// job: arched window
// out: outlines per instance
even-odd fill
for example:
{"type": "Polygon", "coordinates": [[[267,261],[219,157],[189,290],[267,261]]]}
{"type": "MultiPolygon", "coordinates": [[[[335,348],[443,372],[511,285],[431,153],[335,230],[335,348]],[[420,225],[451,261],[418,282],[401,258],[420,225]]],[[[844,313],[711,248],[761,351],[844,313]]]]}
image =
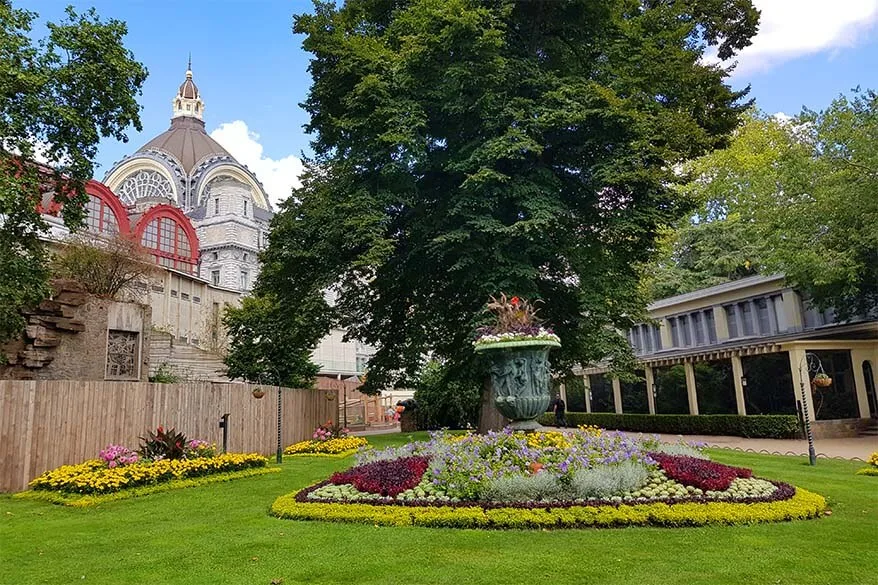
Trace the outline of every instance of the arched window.
{"type": "Polygon", "coordinates": [[[108,237],[119,235],[128,235],[130,231],[130,225],[126,210],[117,197],[102,183],[93,180],[86,183],[86,192],[89,198],[85,208],[86,213],[85,226],[88,231],[95,234],[108,237]]]}
{"type": "Polygon", "coordinates": [[[134,204],[138,199],[150,197],[159,197],[174,201],[174,193],[172,185],[164,175],[156,171],[148,170],[141,170],[128,175],[117,190],[120,198],[125,204],[134,204]]]}
{"type": "Polygon", "coordinates": [[[142,244],[155,258],[157,263],[168,268],[190,273],[195,273],[197,269],[198,251],[198,241],[194,229],[189,221],[178,209],[168,205],[160,205],[150,209],[141,219],[136,230],[142,244]]]}

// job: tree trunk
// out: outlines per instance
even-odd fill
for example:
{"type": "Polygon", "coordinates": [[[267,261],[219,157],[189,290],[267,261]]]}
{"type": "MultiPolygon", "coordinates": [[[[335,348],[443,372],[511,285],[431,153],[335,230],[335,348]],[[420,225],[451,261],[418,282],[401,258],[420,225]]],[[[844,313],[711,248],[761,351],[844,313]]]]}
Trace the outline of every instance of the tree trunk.
{"type": "Polygon", "coordinates": [[[481,402],[478,430],[479,434],[483,434],[490,430],[498,431],[501,430],[510,423],[509,419],[503,416],[497,408],[494,402],[494,394],[489,376],[486,376],[484,380],[481,402]]]}

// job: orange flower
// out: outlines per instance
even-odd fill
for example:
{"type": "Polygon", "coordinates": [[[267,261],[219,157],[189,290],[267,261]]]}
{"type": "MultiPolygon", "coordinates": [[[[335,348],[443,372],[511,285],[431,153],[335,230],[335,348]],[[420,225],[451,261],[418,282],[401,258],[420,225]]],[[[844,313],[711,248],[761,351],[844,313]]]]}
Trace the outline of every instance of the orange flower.
{"type": "Polygon", "coordinates": [[[542,463],[538,462],[531,462],[529,466],[531,474],[535,474],[541,470],[544,466],[542,463]]]}

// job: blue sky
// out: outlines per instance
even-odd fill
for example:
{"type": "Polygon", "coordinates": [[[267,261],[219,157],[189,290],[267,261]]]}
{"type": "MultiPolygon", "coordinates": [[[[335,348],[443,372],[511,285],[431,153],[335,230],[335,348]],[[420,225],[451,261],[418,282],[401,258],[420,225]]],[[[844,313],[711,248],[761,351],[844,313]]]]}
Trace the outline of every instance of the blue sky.
{"type": "MultiPolygon", "coordinates": [[[[301,128],[308,118],[298,104],[304,100],[311,80],[307,72],[309,55],[301,49],[302,37],[292,33],[292,14],[311,10],[311,0],[179,0],[172,2],[164,0],[12,0],[16,6],[39,12],[41,21],[61,19],[65,5],[71,3],[80,11],[94,5],[101,17],[127,21],[129,32],[125,43],[150,72],[141,97],[143,133],[130,131],[128,145],[110,139],[102,142],[97,161],[96,178],[101,179],[113,163],[168,128],[173,94],[184,78],[187,58],[191,50],[194,77],[206,106],[205,119],[208,131],[242,162],[255,171],[275,201],[287,193],[301,169],[300,154],[308,151],[308,137],[301,128]]],[[[824,107],[836,96],[858,85],[878,89],[878,0],[754,0],[763,13],[761,29],[752,46],[740,54],[738,68],[731,81],[734,88],[752,85],[751,95],[761,110],[797,114],[804,105],[816,110],[824,107]]]]}

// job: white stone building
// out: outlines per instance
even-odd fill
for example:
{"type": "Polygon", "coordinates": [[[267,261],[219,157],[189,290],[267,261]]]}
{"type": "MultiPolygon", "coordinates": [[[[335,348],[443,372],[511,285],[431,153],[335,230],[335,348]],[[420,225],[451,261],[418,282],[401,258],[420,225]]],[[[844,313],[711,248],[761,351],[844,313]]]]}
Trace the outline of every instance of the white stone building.
{"type": "MultiPolygon", "coordinates": [[[[190,69],[172,100],[172,116],[169,129],[152,139],[131,155],[113,165],[102,182],[89,181],[86,229],[97,236],[121,235],[136,238],[166,271],[152,282],[144,299],[152,308],[153,342],[162,344],[159,359],[151,360],[153,369],[177,355],[185,356],[187,370],[199,363],[205,365],[196,372],[196,377],[222,379],[220,356],[226,340],[220,324],[223,307],[237,304],[252,288],[259,273],[258,253],[267,243],[267,235],[273,212],[264,188],[255,175],[206,133],[204,119],[205,106],[190,69]],[[169,334],[173,350],[168,348],[163,334],[169,334]]],[[[317,346],[312,359],[321,366],[320,375],[334,379],[362,375],[373,349],[356,342],[343,342],[343,331],[334,330],[317,346]]],[[[49,239],[62,240],[69,232],[47,204],[46,217],[51,229],[49,239]]]]}

